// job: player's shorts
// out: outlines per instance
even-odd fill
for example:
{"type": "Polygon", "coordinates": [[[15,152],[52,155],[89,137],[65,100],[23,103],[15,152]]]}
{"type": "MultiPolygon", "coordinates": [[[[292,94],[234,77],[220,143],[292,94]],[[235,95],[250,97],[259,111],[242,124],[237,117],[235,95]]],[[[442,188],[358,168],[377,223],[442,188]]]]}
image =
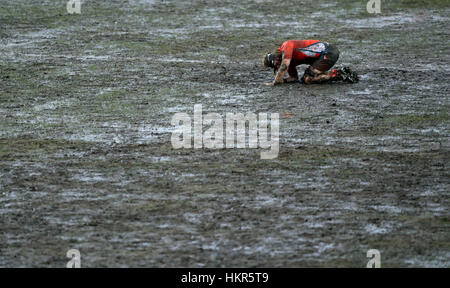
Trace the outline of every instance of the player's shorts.
{"type": "Polygon", "coordinates": [[[328,44],[327,51],[321,55],[318,59],[313,62],[311,66],[314,68],[323,72],[328,70],[332,67],[333,67],[339,58],[340,53],[337,47],[331,44],[328,44]]]}

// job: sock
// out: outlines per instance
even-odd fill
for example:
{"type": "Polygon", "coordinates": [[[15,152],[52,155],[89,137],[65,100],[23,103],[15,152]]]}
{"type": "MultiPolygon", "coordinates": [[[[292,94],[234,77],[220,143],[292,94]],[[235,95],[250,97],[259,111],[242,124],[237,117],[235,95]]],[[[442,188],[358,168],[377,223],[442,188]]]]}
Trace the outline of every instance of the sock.
{"type": "Polygon", "coordinates": [[[338,70],[334,69],[332,73],[331,75],[330,73],[331,78],[333,78],[337,76],[338,74],[338,70]]]}

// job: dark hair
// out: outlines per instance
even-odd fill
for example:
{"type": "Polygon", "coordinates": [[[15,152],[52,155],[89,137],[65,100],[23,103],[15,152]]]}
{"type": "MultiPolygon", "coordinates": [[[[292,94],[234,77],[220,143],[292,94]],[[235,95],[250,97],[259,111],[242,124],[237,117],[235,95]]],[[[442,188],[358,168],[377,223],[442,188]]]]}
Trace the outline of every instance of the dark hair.
{"type": "Polygon", "coordinates": [[[271,52],[266,53],[263,59],[263,65],[266,67],[274,68],[274,74],[278,70],[273,63],[269,58],[269,54],[271,54],[275,56],[275,62],[281,62],[282,58],[282,53],[278,50],[280,49],[275,49],[271,52]]]}

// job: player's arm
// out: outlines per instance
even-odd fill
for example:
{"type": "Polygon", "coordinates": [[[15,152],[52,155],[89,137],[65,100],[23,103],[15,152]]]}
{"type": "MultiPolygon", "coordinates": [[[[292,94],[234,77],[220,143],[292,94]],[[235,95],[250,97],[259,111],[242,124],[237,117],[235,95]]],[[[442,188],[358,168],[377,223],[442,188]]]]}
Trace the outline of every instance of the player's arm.
{"type": "Polygon", "coordinates": [[[284,76],[287,72],[288,71],[291,60],[292,59],[283,59],[282,63],[275,77],[275,79],[273,83],[275,85],[282,83],[283,83],[284,76]]]}
{"type": "Polygon", "coordinates": [[[268,83],[265,85],[269,86],[273,86],[282,83],[284,83],[284,76],[287,72],[288,71],[291,60],[292,59],[283,59],[283,60],[273,82],[272,83],[268,83]]]}

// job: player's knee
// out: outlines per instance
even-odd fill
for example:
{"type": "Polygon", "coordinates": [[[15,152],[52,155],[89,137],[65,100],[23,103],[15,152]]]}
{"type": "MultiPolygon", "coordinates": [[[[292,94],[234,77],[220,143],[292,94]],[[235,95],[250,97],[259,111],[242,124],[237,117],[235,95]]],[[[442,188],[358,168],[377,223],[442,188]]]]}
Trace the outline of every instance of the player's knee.
{"type": "Polygon", "coordinates": [[[311,67],[312,74],[313,72],[315,76],[318,76],[324,73],[324,71],[322,71],[313,67],[311,67]]]}
{"type": "Polygon", "coordinates": [[[302,77],[302,83],[307,84],[312,84],[312,77],[307,76],[303,76],[305,77],[302,77]]]}

